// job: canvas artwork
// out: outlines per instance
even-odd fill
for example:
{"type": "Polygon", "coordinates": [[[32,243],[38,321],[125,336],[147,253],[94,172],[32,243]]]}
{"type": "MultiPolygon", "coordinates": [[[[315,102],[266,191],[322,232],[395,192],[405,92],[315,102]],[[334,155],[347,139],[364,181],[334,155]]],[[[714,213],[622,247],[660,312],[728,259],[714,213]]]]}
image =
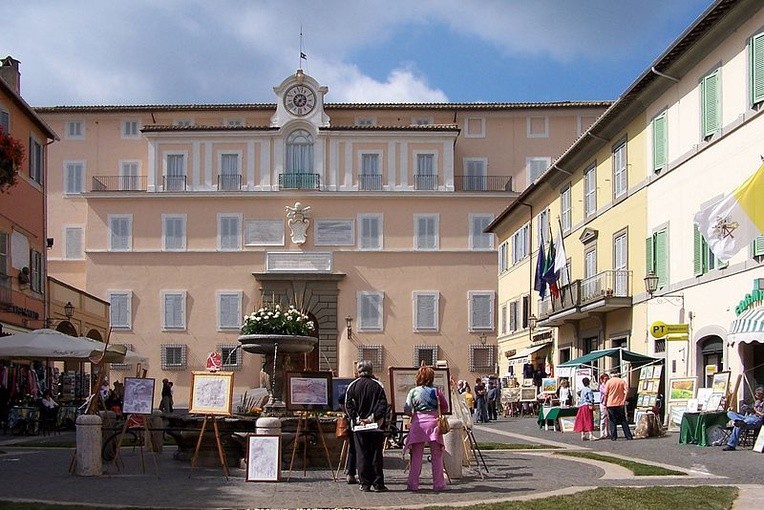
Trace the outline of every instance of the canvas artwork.
{"type": "MultiPolygon", "coordinates": [[[[416,386],[416,374],[419,368],[401,367],[390,367],[389,370],[391,397],[393,413],[398,414],[402,414],[407,396],[409,391],[416,386]]],[[[448,368],[434,368],[435,373],[434,386],[442,391],[449,403],[449,411],[442,414],[451,414],[450,410],[452,408],[449,383],[450,377],[448,368]]]]}
{"type": "Polygon", "coordinates": [[[556,393],[557,389],[557,378],[542,378],[541,393],[556,393]]]}
{"type": "Polygon", "coordinates": [[[669,384],[670,387],[669,392],[669,401],[687,400],[695,397],[695,386],[696,382],[695,378],[677,378],[675,379],[670,379],[669,384]]]}
{"type": "Polygon", "coordinates": [[[652,373],[652,367],[647,366],[643,366],[640,370],[640,379],[648,379],[651,377],[652,373]]]}
{"type": "Polygon", "coordinates": [[[667,426],[669,431],[678,431],[680,427],[683,415],[686,410],[686,402],[679,402],[675,403],[668,404],[668,411],[666,415],[667,426]]]}
{"type": "Polygon", "coordinates": [[[124,387],[123,406],[122,410],[124,414],[151,414],[153,410],[153,401],[154,395],[155,379],[146,379],[142,378],[126,377],[124,380],[124,387]]]}
{"type": "Polygon", "coordinates": [[[708,401],[713,394],[713,388],[698,388],[697,393],[697,398],[700,406],[705,407],[708,401]]]}
{"type": "Polygon", "coordinates": [[[726,395],[728,391],[730,376],[729,370],[724,372],[718,372],[713,375],[713,380],[712,385],[713,393],[718,393],[726,395]]]}
{"type": "Polygon", "coordinates": [[[352,378],[332,378],[332,411],[340,411],[342,408],[340,402],[341,396],[343,399],[348,386],[354,379],[352,378]]]}
{"type": "Polygon", "coordinates": [[[525,402],[532,401],[536,401],[537,394],[535,387],[522,387],[520,394],[520,400],[525,402]]]}
{"type": "Polygon", "coordinates": [[[319,411],[323,411],[330,410],[332,403],[331,388],[332,390],[332,376],[331,372],[287,372],[286,376],[287,390],[287,395],[286,406],[288,410],[319,411]]]}
{"type": "Polygon", "coordinates": [[[708,399],[706,404],[701,408],[705,411],[713,412],[718,410],[721,406],[721,402],[723,398],[723,394],[713,393],[708,399]]]}
{"type": "Polygon", "coordinates": [[[574,428],[575,421],[575,417],[569,416],[571,417],[562,417],[558,418],[558,424],[560,428],[561,432],[572,432],[574,428]]]}
{"type": "Polygon", "coordinates": [[[233,388],[233,372],[193,372],[190,402],[189,409],[189,413],[230,416],[231,411],[233,388]]]}
{"type": "Polygon", "coordinates": [[[278,435],[249,435],[247,438],[247,459],[246,482],[272,482],[279,481],[281,477],[281,437],[278,435]]]}

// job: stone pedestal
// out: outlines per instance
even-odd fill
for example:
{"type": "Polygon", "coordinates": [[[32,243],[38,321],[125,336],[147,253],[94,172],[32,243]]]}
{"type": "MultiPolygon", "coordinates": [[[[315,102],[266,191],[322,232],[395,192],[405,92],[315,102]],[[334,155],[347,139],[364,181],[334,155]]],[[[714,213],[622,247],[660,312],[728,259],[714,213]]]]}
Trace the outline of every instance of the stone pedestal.
{"type": "Polygon", "coordinates": [[[81,415],[76,420],[76,474],[80,476],[102,476],[101,433],[102,421],[101,417],[97,415],[81,415]]]}
{"type": "Polygon", "coordinates": [[[256,424],[256,435],[281,435],[282,428],[280,419],[276,417],[262,417],[257,419],[256,424]]]}
{"type": "Polygon", "coordinates": [[[453,418],[449,418],[449,424],[451,429],[448,434],[443,436],[445,446],[445,450],[443,458],[446,471],[451,479],[462,479],[462,466],[464,451],[463,434],[464,426],[461,419],[453,418]]]}
{"type": "Polygon", "coordinates": [[[151,416],[147,417],[151,440],[149,446],[152,452],[159,453],[163,451],[164,434],[162,429],[163,427],[163,412],[156,410],[154,410],[151,416]]]}

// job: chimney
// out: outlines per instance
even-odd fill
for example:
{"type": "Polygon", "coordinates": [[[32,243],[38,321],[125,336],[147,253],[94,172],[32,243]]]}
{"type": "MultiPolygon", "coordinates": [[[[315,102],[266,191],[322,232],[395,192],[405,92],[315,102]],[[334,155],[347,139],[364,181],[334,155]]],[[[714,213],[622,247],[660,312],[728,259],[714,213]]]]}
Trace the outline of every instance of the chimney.
{"type": "Polygon", "coordinates": [[[19,66],[20,62],[9,55],[5,58],[0,60],[0,78],[4,80],[8,85],[12,89],[18,94],[20,95],[20,75],[19,66]]]}

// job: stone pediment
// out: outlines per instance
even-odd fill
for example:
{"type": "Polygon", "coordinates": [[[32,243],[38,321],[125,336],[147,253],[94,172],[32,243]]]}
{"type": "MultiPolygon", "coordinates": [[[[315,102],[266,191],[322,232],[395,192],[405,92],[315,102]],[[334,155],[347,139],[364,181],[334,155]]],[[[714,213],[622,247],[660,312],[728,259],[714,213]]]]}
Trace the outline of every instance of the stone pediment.
{"type": "Polygon", "coordinates": [[[582,244],[586,244],[593,241],[597,239],[599,231],[594,229],[589,228],[585,228],[582,233],[579,237],[579,239],[582,244]]]}

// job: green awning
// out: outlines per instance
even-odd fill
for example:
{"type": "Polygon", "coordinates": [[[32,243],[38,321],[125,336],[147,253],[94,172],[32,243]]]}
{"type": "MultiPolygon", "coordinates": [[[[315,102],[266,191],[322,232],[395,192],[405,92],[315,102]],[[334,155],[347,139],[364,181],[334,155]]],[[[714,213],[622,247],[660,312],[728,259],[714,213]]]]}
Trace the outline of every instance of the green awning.
{"type": "Polygon", "coordinates": [[[558,367],[573,367],[581,365],[588,365],[598,359],[605,357],[610,357],[619,360],[627,361],[635,365],[642,365],[656,362],[660,359],[633,352],[622,348],[612,348],[608,349],[596,350],[578,358],[559,364],[558,367]]]}

